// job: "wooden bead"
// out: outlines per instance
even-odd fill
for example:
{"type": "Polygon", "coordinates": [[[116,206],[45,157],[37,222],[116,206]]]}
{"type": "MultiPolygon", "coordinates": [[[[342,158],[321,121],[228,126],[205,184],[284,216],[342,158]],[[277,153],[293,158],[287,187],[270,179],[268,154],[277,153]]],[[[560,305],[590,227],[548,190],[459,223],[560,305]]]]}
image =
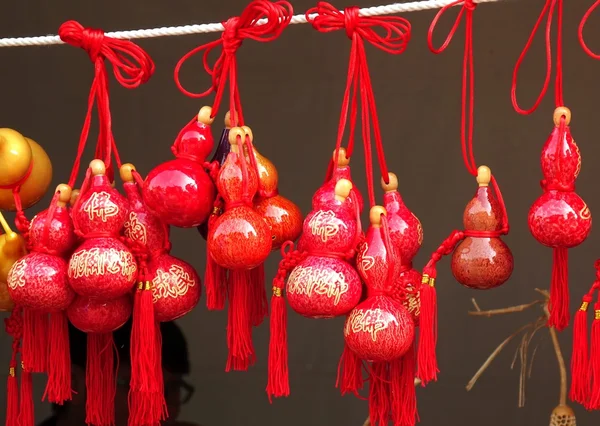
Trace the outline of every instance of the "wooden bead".
{"type": "Polygon", "coordinates": [[[391,173],[388,173],[388,183],[385,183],[385,181],[382,176],[381,183],[382,188],[385,192],[389,192],[396,191],[398,187],[398,181],[397,176],[393,173],[389,172],[391,173]]]}
{"type": "Polygon", "coordinates": [[[491,180],[491,171],[489,167],[483,165],[479,167],[477,171],[477,175],[476,179],[480,187],[488,186],[491,180]]]}
{"type": "Polygon", "coordinates": [[[571,111],[566,107],[562,106],[555,109],[553,116],[554,125],[558,127],[560,125],[561,117],[565,116],[565,123],[568,127],[571,121],[571,111]]]}
{"type": "Polygon", "coordinates": [[[347,152],[345,148],[344,147],[340,147],[338,155],[337,162],[335,157],[336,155],[336,150],[333,151],[333,161],[336,163],[337,167],[344,167],[349,165],[350,161],[350,160],[347,156],[347,152]]]}
{"type": "Polygon", "coordinates": [[[200,110],[198,114],[198,121],[206,125],[210,125],[214,122],[214,117],[212,117],[212,108],[209,106],[203,106],[200,110]]]}
{"type": "Polygon", "coordinates": [[[251,143],[252,141],[253,143],[253,134],[251,128],[247,126],[243,126],[241,127],[244,131],[245,135],[249,137],[251,143]]]}
{"type": "Polygon", "coordinates": [[[126,163],[121,166],[120,171],[120,176],[122,181],[125,182],[132,182],[134,181],[133,172],[134,171],[136,170],[134,165],[130,163],[126,163]]]}
{"type": "Polygon", "coordinates": [[[228,138],[233,152],[238,152],[238,139],[239,137],[241,142],[245,136],[245,133],[243,129],[239,127],[234,127],[230,129],[228,138]]]}
{"type": "Polygon", "coordinates": [[[96,176],[99,175],[103,175],[106,173],[106,169],[105,165],[103,161],[98,159],[95,159],[90,162],[89,167],[90,167],[92,171],[92,175],[96,176]]]}
{"type": "Polygon", "coordinates": [[[68,202],[70,201],[72,192],[70,186],[66,184],[59,184],[56,188],[56,192],[60,194],[59,195],[57,205],[61,207],[65,207],[68,202]]]}
{"type": "Polygon", "coordinates": [[[369,217],[371,225],[377,227],[381,226],[381,216],[383,215],[387,215],[387,213],[386,209],[382,206],[374,206],[370,209],[369,216],[369,217]]]}
{"type": "Polygon", "coordinates": [[[334,191],[335,193],[335,198],[339,201],[344,202],[349,195],[351,191],[353,186],[351,181],[346,179],[341,179],[336,183],[334,191]]]}

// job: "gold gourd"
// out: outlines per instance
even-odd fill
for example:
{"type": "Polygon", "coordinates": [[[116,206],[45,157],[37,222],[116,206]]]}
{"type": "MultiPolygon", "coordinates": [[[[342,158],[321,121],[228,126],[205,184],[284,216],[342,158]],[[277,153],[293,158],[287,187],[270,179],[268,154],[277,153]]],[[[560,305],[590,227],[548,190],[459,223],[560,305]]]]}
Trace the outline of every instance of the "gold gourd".
{"type": "MultiPolygon", "coordinates": [[[[25,137],[14,130],[6,128],[0,128],[0,135],[0,186],[5,187],[17,184],[24,179],[20,187],[20,198],[24,209],[32,206],[44,196],[52,180],[52,167],[49,157],[41,146],[30,138],[25,137]]],[[[15,204],[11,188],[1,188],[0,193],[0,210],[15,211],[15,204]]]]}
{"type": "Polygon", "coordinates": [[[7,277],[11,268],[16,261],[27,254],[26,246],[24,238],[11,230],[1,213],[0,216],[0,222],[5,233],[0,235],[0,311],[11,311],[14,305],[8,292],[7,283],[7,277]]]}

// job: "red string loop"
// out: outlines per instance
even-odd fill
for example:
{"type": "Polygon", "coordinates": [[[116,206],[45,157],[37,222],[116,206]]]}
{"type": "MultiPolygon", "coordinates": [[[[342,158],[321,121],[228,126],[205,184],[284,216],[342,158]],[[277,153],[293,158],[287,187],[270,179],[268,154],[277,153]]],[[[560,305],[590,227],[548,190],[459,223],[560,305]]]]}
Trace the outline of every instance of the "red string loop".
{"type": "Polygon", "coordinates": [[[217,114],[227,80],[229,80],[230,90],[230,106],[232,126],[244,125],[237,85],[237,63],[235,54],[246,38],[261,42],[269,42],[279,37],[283,31],[289,24],[293,15],[293,7],[288,1],[271,2],[266,0],[254,0],[247,6],[239,17],[233,17],[223,23],[224,30],[220,38],[192,49],[181,58],[176,65],[174,72],[174,77],[176,85],[181,92],[188,97],[197,98],[205,97],[211,93],[216,92],[212,110],[213,117],[217,114]],[[183,87],[180,78],[180,69],[188,59],[203,50],[203,63],[205,71],[212,77],[211,87],[200,93],[191,92],[183,87]],[[207,58],[211,51],[221,45],[221,54],[211,67],[207,58]]]}
{"type": "Polygon", "coordinates": [[[352,152],[358,107],[358,97],[360,93],[361,117],[363,144],[365,152],[365,157],[368,192],[371,206],[375,205],[371,143],[371,127],[372,125],[379,165],[383,180],[388,183],[388,173],[377,114],[375,100],[369,72],[364,43],[366,41],[383,51],[392,54],[401,54],[405,50],[410,39],[411,27],[409,21],[401,17],[374,17],[360,16],[358,7],[347,8],[342,12],[327,2],[319,2],[316,7],[309,9],[306,13],[306,18],[316,30],[325,33],[343,29],[352,41],[346,87],[342,105],[337,137],[335,158],[337,158],[340,150],[348,116],[350,114],[349,139],[346,157],[350,158],[352,152]]]}
{"type": "Polygon", "coordinates": [[[94,103],[97,103],[99,126],[98,144],[96,152],[103,154],[108,173],[112,173],[111,162],[111,155],[113,151],[118,168],[121,164],[112,132],[108,87],[107,71],[103,61],[107,60],[112,65],[113,73],[117,81],[124,87],[130,89],[135,88],[148,81],[154,72],[155,66],[150,56],[139,46],[129,40],[120,40],[105,36],[102,30],[87,28],[75,21],[67,21],[60,26],[58,33],[62,41],[75,47],[81,48],[87,52],[95,68],[95,75],[92,83],[88,100],[88,108],[80,137],[77,153],[69,181],[69,186],[73,187],[76,181],[82,156],[85,148],[91,124],[91,119],[94,103]]]}
{"type": "Polygon", "coordinates": [[[511,98],[513,106],[516,112],[523,115],[528,115],[534,112],[538,108],[547,92],[551,78],[552,66],[552,57],[551,34],[552,20],[555,12],[557,16],[557,36],[556,59],[555,96],[556,107],[564,106],[563,91],[562,50],[562,22],[563,0],[546,0],[545,4],[533,28],[529,38],[515,65],[512,82],[511,91],[511,98]],[[545,33],[546,73],[542,89],[532,107],[528,109],[524,109],[519,106],[517,98],[517,88],[518,72],[525,57],[532,44],[536,34],[547,14],[547,19],[545,33]]]}
{"type": "Polygon", "coordinates": [[[587,45],[584,39],[583,32],[585,26],[590,16],[600,4],[600,0],[597,0],[588,10],[584,15],[580,23],[578,30],[578,35],[579,41],[584,51],[591,57],[595,59],[600,59],[600,55],[593,52],[587,45]]]}

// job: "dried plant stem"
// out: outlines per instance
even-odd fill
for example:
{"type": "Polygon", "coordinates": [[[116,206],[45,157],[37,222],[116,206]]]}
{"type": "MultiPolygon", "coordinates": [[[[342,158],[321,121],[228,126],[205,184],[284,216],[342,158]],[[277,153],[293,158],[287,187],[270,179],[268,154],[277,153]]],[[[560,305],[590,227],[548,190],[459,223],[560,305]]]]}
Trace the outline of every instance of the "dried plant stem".
{"type": "Polygon", "coordinates": [[[518,329],[512,334],[505,339],[490,355],[468,383],[465,390],[469,391],[472,389],[476,382],[489,366],[497,356],[512,339],[528,328],[532,327],[532,324],[526,324],[518,329]]]}
{"type": "Polygon", "coordinates": [[[559,367],[560,375],[560,405],[567,405],[567,373],[564,359],[562,351],[559,342],[556,330],[552,327],[548,327],[549,332],[551,336],[554,349],[559,367]]]}
{"type": "Polygon", "coordinates": [[[530,303],[505,308],[488,310],[484,311],[480,310],[474,298],[472,301],[476,308],[476,311],[469,311],[468,314],[472,316],[481,316],[490,317],[495,315],[506,314],[511,313],[522,312],[530,308],[545,302],[542,300],[536,300],[530,303]]]}

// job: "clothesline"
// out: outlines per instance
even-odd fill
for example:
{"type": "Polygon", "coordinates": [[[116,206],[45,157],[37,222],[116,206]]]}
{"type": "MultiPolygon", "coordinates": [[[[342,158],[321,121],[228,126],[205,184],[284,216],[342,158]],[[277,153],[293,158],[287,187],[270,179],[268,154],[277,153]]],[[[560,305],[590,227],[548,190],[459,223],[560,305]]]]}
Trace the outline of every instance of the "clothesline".
{"type": "MultiPolygon", "coordinates": [[[[170,27],[164,27],[149,29],[144,29],[108,32],[106,36],[118,39],[136,39],[186,35],[219,32],[223,31],[225,27],[220,23],[210,23],[208,24],[199,24],[170,27]]],[[[412,12],[442,8],[456,1],[457,0],[424,0],[404,3],[397,3],[366,8],[361,8],[359,12],[360,16],[376,16],[412,12]]],[[[64,43],[58,35],[47,35],[43,36],[8,38],[0,38],[0,47],[15,47],[59,45],[64,43]]],[[[305,14],[299,14],[292,17],[291,24],[301,24],[308,23],[305,14]]],[[[475,3],[487,3],[500,1],[502,0],[475,0],[475,3]]]]}

